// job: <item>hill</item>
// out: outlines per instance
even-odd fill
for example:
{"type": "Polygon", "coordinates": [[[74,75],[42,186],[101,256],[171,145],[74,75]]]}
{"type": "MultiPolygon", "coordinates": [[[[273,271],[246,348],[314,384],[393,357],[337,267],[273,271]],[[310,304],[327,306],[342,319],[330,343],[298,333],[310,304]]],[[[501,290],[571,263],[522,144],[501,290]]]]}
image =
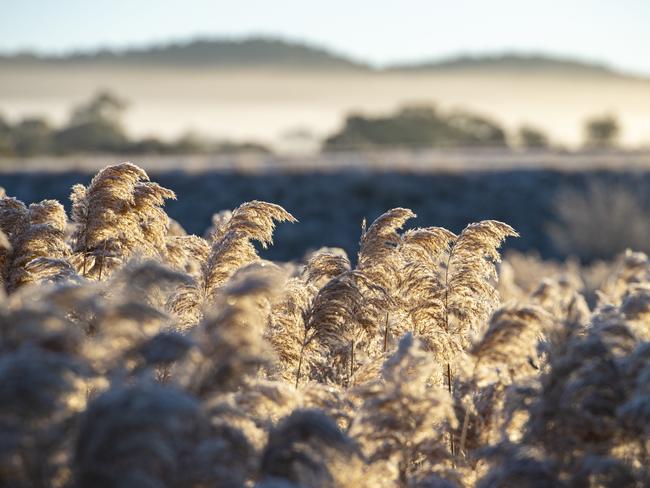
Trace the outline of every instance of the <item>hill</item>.
{"type": "Polygon", "coordinates": [[[33,54],[22,54],[10,56],[0,56],[0,62],[11,62],[25,64],[41,63],[54,64],[68,63],[83,64],[113,64],[124,65],[182,67],[213,67],[232,68],[269,66],[307,69],[311,68],[336,69],[368,69],[366,65],[335,54],[323,49],[302,44],[272,39],[260,39],[238,40],[198,40],[182,43],[175,43],[135,49],[120,50],[104,50],[92,52],[80,52],[58,57],[33,54]]]}
{"type": "Polygon", "coordinates": [[[540,55],[504,54],[502,55],[468,56],[459,56],[436,61],[394,65],[388,68],[392,71],[483,71],[516,72],[544,72],[574,74],[621,76],[622,74],[603,64],[585,62],[577,60],[540,55]]]}
{"type": "Polygon", "coordinates": [[[171,67],[262,68],[267,67],[318,70],[351,70],[397,72],[452,72],[456,71],[507,72],[546,72],[556,74],[576,74],[618,76],[627,76],[601,64],[541,55],[506,54],[475,56],[459,56],[427,62],[399,63],[379,69],[361,61],[318,47],[301,43],[268,38],[253,38],[241,40],[205,39],[120,50],[106,50],[70,53],[62,56],[47,56],[31,53],[11,55],[0,55],[0,64],[25,65],[61,64],[146,66],[171,67]]]}
{"type": "Polygon", "coordinates": [[[436,106],[444,111],[460,108],[494,119],[507,131],[515,132],[523,123],[546,131],[553,141],[577,147],[583,139],[584,119],[598,114],[611,113],[618,115],[622,129],[622,143],[628,145],[646,145],[650,139],[650,79],[614,74],[606,68],[543,57],[503,56],[452,59],[441,62],[379,69],[330,52],[299,44],[260,39],[244,41],[203,41],[113,52],[77,53],[57,58],[31,55],[0,57],[0,116],[14,124],[33,116],[45,117],[58,127],[66,123],[70,108],[90,98],[100,90],[107,90],[130,102],[124,122],[128,135],[140,138],[153,136],[174,141],[190,130],[219,140],[258,141],[276,149],[293,145],[285,135],[297,131],[310,134],[309,140],[321,139],[340,130],[348,115],[354,113],[374,118],[389,114],[401,106],[413,104],[436,106]]]}

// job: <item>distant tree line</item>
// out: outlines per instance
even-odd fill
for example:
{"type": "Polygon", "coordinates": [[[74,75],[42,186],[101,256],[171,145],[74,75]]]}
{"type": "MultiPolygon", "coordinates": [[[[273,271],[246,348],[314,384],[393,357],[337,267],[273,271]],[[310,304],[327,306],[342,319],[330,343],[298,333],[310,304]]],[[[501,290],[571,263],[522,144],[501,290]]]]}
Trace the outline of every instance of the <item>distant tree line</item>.
{"type": "MultiPolygon", "coordinates": [[[[512,146],[530,149],[550,148],[553,144],[548,135],[541,129],[528,125],[522,125],[513,137],[508,137],[505,129],[492,119],[465,111],[443,112],[430,105],[411,105],[399,109],[395,112],[387,115],[375,116],[352,114],[347,117],[343,127],[340,131],[325,139],[323,146],[323,150],[347,150],[389,147],[428,148],[473,147],[505,147],[512,146]]],[[[584,148],[609,148],[617,146],[620,129],[617,119],[612,115],[590,117],[585,123],[584,148]]]]}
{"type": "Polygon", "coordinates": [[[73,109],[65,126],[61,127],[53,127],[46,119],[38,117],[29,117],[12,124],[0,116],[0,156],[18,156],[23,157],[47,154],[106,153],[191,154],[247,151],[270,152],[264,145],[253,143],[236,143],[211,141],[193,134],[187,134],[173,141],[166,141],[156,138],[133,139],[128,136],[121,121],[128,104],[124,100],[108,92],[102,92],[73,109]]]}
{"type": "MultiPolygon", "coordinates": [[[[102,92],[72,109],[67,123],[62,127],[53,127],[45,118],[29,117],[12,124],[0,116],[0,156],[16,156],[23,157],[54,154],[64,155],[78,153],[167,154],[198,154],[248,152],[271,152],[267,147],[254,142],[242,143],[213,141],[190,133],[170,142],[153,137],[134,139],[127,135],[122,122],[127,103],[110,92],[102,92]]],[[[504,129],[492,119],[466,111],[443,112],[431,105],[409,105],[387,115],[375,116],[352,114],[345,119],[343,129],[323,140],[322,147],[324,151],[403,147],[408,148],[500,147],[514,146],[529,149],[542,149],[552,147],[553,143],[545,132],[533,126],[525,125],[509,137],[504,129]]],[[[585,123],[584,147],[598,149],[616,147],[620,133],[620,126],[615,116],[606,114],[589,118],[585,123]]]]}
{"type": "Polygon", "coordinates": [[[342,130],[324,141],[325,149],[346,149],[367,148],[381,146],[433,147],[506,146],[506,132],[492,120],[466,112],[441,113],[434,106],[405,106],[390,115],[373,117],[356,114],[349,115],[342,130]]]}

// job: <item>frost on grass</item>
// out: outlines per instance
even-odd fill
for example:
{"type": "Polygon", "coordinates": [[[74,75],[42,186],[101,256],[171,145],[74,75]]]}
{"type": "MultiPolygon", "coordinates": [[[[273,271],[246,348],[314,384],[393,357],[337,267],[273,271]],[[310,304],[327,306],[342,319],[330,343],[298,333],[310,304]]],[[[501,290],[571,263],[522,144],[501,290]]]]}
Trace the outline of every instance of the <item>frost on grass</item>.
{"type": "Polygon", "coordinates": [[[175,194],[153,182],[140,167],[127,163],[103,168],[87,186],[74,186],[70,216],[59,202],[48,200],[28,205],[1,192],[0,199],[0,485],[15,487],[157,487],[360,488],[650,486],[650,345],[650,265],[646,255],[630,251],[595,270],[572,263],[559,265],[513,254],[502,264],[498,247],[516,232],[505,223],[489,220],[471,224],[458,233],[436,226],[403,229],[417,217],[409,208],[391,208],[362,230],[356,260],[335,247],[316,250],[302,262],[274,263],[264,260],[259,251],[272,244],[275,225],[298,222],[285,208],[258,200],[216,213],[205,236],[188,235],[162,208],[175,194]]]}

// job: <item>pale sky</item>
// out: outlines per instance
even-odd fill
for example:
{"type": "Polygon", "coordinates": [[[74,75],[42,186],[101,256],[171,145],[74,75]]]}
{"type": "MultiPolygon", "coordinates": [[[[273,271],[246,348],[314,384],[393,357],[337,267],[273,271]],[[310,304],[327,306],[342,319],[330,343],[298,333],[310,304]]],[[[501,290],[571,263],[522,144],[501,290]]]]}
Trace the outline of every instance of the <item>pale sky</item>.
{"type": "Polygon", "coordinates": [[[373,0],[68,0],[0,0],[0,53],[35,50],[46,53],[55,53],[104,47],[118,48],[202,37],[226,37],[235,38],[263,35],[308,42],[376,64],[439,58],[463,53],[476,54],[510,51],[543,53],[603,62],[623,70],[650,75],[650,0],[403,0],[395,1],[373,0]]]}

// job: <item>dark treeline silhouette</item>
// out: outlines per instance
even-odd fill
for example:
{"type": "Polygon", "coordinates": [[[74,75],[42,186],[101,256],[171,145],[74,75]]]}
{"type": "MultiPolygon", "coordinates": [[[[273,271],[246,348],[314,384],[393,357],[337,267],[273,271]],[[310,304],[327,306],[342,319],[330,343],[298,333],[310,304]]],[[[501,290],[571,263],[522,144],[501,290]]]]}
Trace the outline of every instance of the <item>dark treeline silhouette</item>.
{"type": "Polygon", "coordinates": [[[122,118],[127,107],[126,101],[109,92],[100,92],[88,101],[73,108],[67,124],[62,127],[53,127],[46,119],[38,117],[28,117],[12,125],[0,116],[0,156],[15,156],[24,157],[51,154],[65,155],[79,153],[182,154],[199,154],[245,151],[270,152],[264,145],[254,143],[239,143],[212,141],[191,133],[186,134],[173,141],[166,141],[152,137],[141,139],[134,139],[128,136],[122,122],[122,118]]]}
{"type": "MultiPolygon", "coordinates": [[[[39,117],[28,117],[11,124],[0,115],[0,156],[15,157],[101,153],[118,154],[159,154],[163,155],[214,154],[245,152],[271,153],[270,149],[258,142],[233,142],[212,140],[190,132],[174,140],[164,140],[156,137],[132,138],[126,132],[122,120],[128,105],[126,101],[109,92],[100,92],[89,100],[73,108],[66,125],[54,128],[46,119],[39,117]]],[[[503,148],[514,147],[537,150],[558,147],[542,129],[526,124],[510,135],[498,122],[487,117],[467,111],[442,111],[432,105],[408,105],[388,114],[374,116],[354,113],[347,116],[341,130],[325,138],[322,144],[322,151],[357,150],[388,148],[425,149],[430,148],[503,148]]],[[[584,147],[588,149],[605,149],[617,147],[621,129],[615,115],[605,114],[587,118],[584,128],[584,147]]]]}
{"type": "Polygon", "coordinates": [[[620,125],[616,117],[611,114],[595,115],[586,120],[585,125],[585,146],[593,148],[609,148],[617,146],[621,130],[620,125]]]}
{"type": "MultiPolygon", "coordinates": [[[[506,130],[496,121],[484,116],[466,111],[443,112],[430,105],[411,105],[403,107],[392,113],[378,116],[355,114],[348,115],[341,130],[325,139],[323,146],[324,151],[396,147],[417,148],[518,147],[526,149],[540,149],[549,148],[555,145],[542,129],[526,124],[522,125],[514,134],[507,134],[506,130]]],[[[593,116],[585,122],[585,134],[584,147],[590,149],[612,148],[617,146],[620,129],[617,119],[611,114],[593,116]]]]}
{"type": "Polygon", "coordinates": [[[486,118],[465,112],[456,112],[445,114],[430,106],[408,106],[386,116],[371,117],[355,114],[349,115],[342,130],[325,140],[324,149],[350,149],[380,146],[436,147],[490,146],[503,147],[507,145],[505,131],[494,122],[486,118]]]}

